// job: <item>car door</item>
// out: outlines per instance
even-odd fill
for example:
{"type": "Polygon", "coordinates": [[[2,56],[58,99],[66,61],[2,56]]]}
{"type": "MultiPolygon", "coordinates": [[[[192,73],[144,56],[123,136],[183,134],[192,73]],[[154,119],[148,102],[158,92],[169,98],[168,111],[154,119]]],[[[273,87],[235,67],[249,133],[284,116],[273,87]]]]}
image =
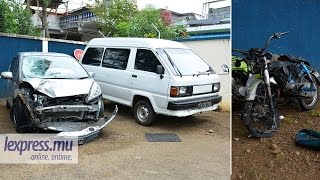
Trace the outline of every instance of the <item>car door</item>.
{"type": "Polygon", "coordinates": [[[168,97],[170,76],[169,72],[165,69],[165,71],[162,77],[158,74],[156,72],[157,65],[163,65],[159,60],[156,54],[150,49],[137,48],[136,53],[134,67],[131,71],[132,89],[135,89],[136,91],[145,94],[138,94],[143,96],[150,97],[154,100],[153,109],[158,110],[156,109],[166,110],[168,102],[168,97]]]}

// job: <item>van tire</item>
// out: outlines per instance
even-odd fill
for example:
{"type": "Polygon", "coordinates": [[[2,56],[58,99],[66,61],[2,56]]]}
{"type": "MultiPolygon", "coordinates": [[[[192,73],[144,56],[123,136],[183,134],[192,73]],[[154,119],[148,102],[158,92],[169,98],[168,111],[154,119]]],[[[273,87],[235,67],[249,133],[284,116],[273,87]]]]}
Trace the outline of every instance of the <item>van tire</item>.
{"type": "Polygon", "coordinates": [[[152,106],[149,101],[145,100],[139,100],[134,106],[134,117],[137,123],[144,126],[150,126],[156,118],[156,115],[152,107],[152,106]]]}

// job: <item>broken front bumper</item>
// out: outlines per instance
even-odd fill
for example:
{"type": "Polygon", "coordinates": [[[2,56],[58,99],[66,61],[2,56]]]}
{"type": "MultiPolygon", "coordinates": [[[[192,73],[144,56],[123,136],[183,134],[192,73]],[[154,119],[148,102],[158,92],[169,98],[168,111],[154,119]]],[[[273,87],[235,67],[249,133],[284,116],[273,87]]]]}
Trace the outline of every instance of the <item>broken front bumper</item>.
{"type": "Polygon", "coordinates": [[[113,120],[116,115],[118,111],[118,107],[116,105],[115,108],[112,114],[107,118],[105,117],[101,118],[97,121],[92,123],[80,122],[53,122],[41,124],[43,125],[48,129],[58,131],[64,131],[62,132],[57,134],[57,136],[64,137],[78,137],[78,143],[80,144],[84,144],[98,136],[98,134],[102,128],[106,126],[113,120]]]}

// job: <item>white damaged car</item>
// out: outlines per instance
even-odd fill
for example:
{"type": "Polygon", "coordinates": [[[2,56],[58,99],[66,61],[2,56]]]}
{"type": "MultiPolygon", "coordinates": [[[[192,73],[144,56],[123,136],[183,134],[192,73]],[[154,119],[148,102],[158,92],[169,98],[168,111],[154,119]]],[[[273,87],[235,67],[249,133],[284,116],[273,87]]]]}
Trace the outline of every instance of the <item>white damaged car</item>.
{"type": "Polygon", "coordinates": [[[17,132],[32,132],[39,128],[49,130],[61,131],[60,135],[79,136],[79,142],[85,142],[97,136],[98,132],[110,122],[114,119],[118,109],[115,107],[112,115],[108,118],[104,118],[104,106],[100,86],[93,80],[94,73],[89,73],[72,57],[64,54],[56,53],[24,52],[18,54],[13,60],[7,72],[2,72],[1,77],[7,80],[5,88],[7,107],[11,109],[11,117],[15,125],[17,132]]]}

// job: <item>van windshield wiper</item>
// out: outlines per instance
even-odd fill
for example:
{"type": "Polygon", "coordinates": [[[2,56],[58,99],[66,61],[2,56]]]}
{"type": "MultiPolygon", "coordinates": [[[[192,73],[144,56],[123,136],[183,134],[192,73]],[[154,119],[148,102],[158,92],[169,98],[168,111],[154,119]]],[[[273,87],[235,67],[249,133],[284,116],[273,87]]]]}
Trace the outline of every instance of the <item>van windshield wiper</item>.
{"type": "Polygon", "coordinates": [[[193,74],[193,76],[197,75],[197,77],[200,75],[209,75],[211,71],[212,73],[212,70],[210,69],[203,72],[199,72],[198,70],[198,74],[193,74]]]}
{"type": "Polygon", "coordinates": [[[181,75],[179,76],[182,77],[182,74],[178,68],[172,60],[171,58],[165,50],[163,48],[163,50],[167,57],[169,61],[173,67],[176,71],[177,72],[181,75]]]}

